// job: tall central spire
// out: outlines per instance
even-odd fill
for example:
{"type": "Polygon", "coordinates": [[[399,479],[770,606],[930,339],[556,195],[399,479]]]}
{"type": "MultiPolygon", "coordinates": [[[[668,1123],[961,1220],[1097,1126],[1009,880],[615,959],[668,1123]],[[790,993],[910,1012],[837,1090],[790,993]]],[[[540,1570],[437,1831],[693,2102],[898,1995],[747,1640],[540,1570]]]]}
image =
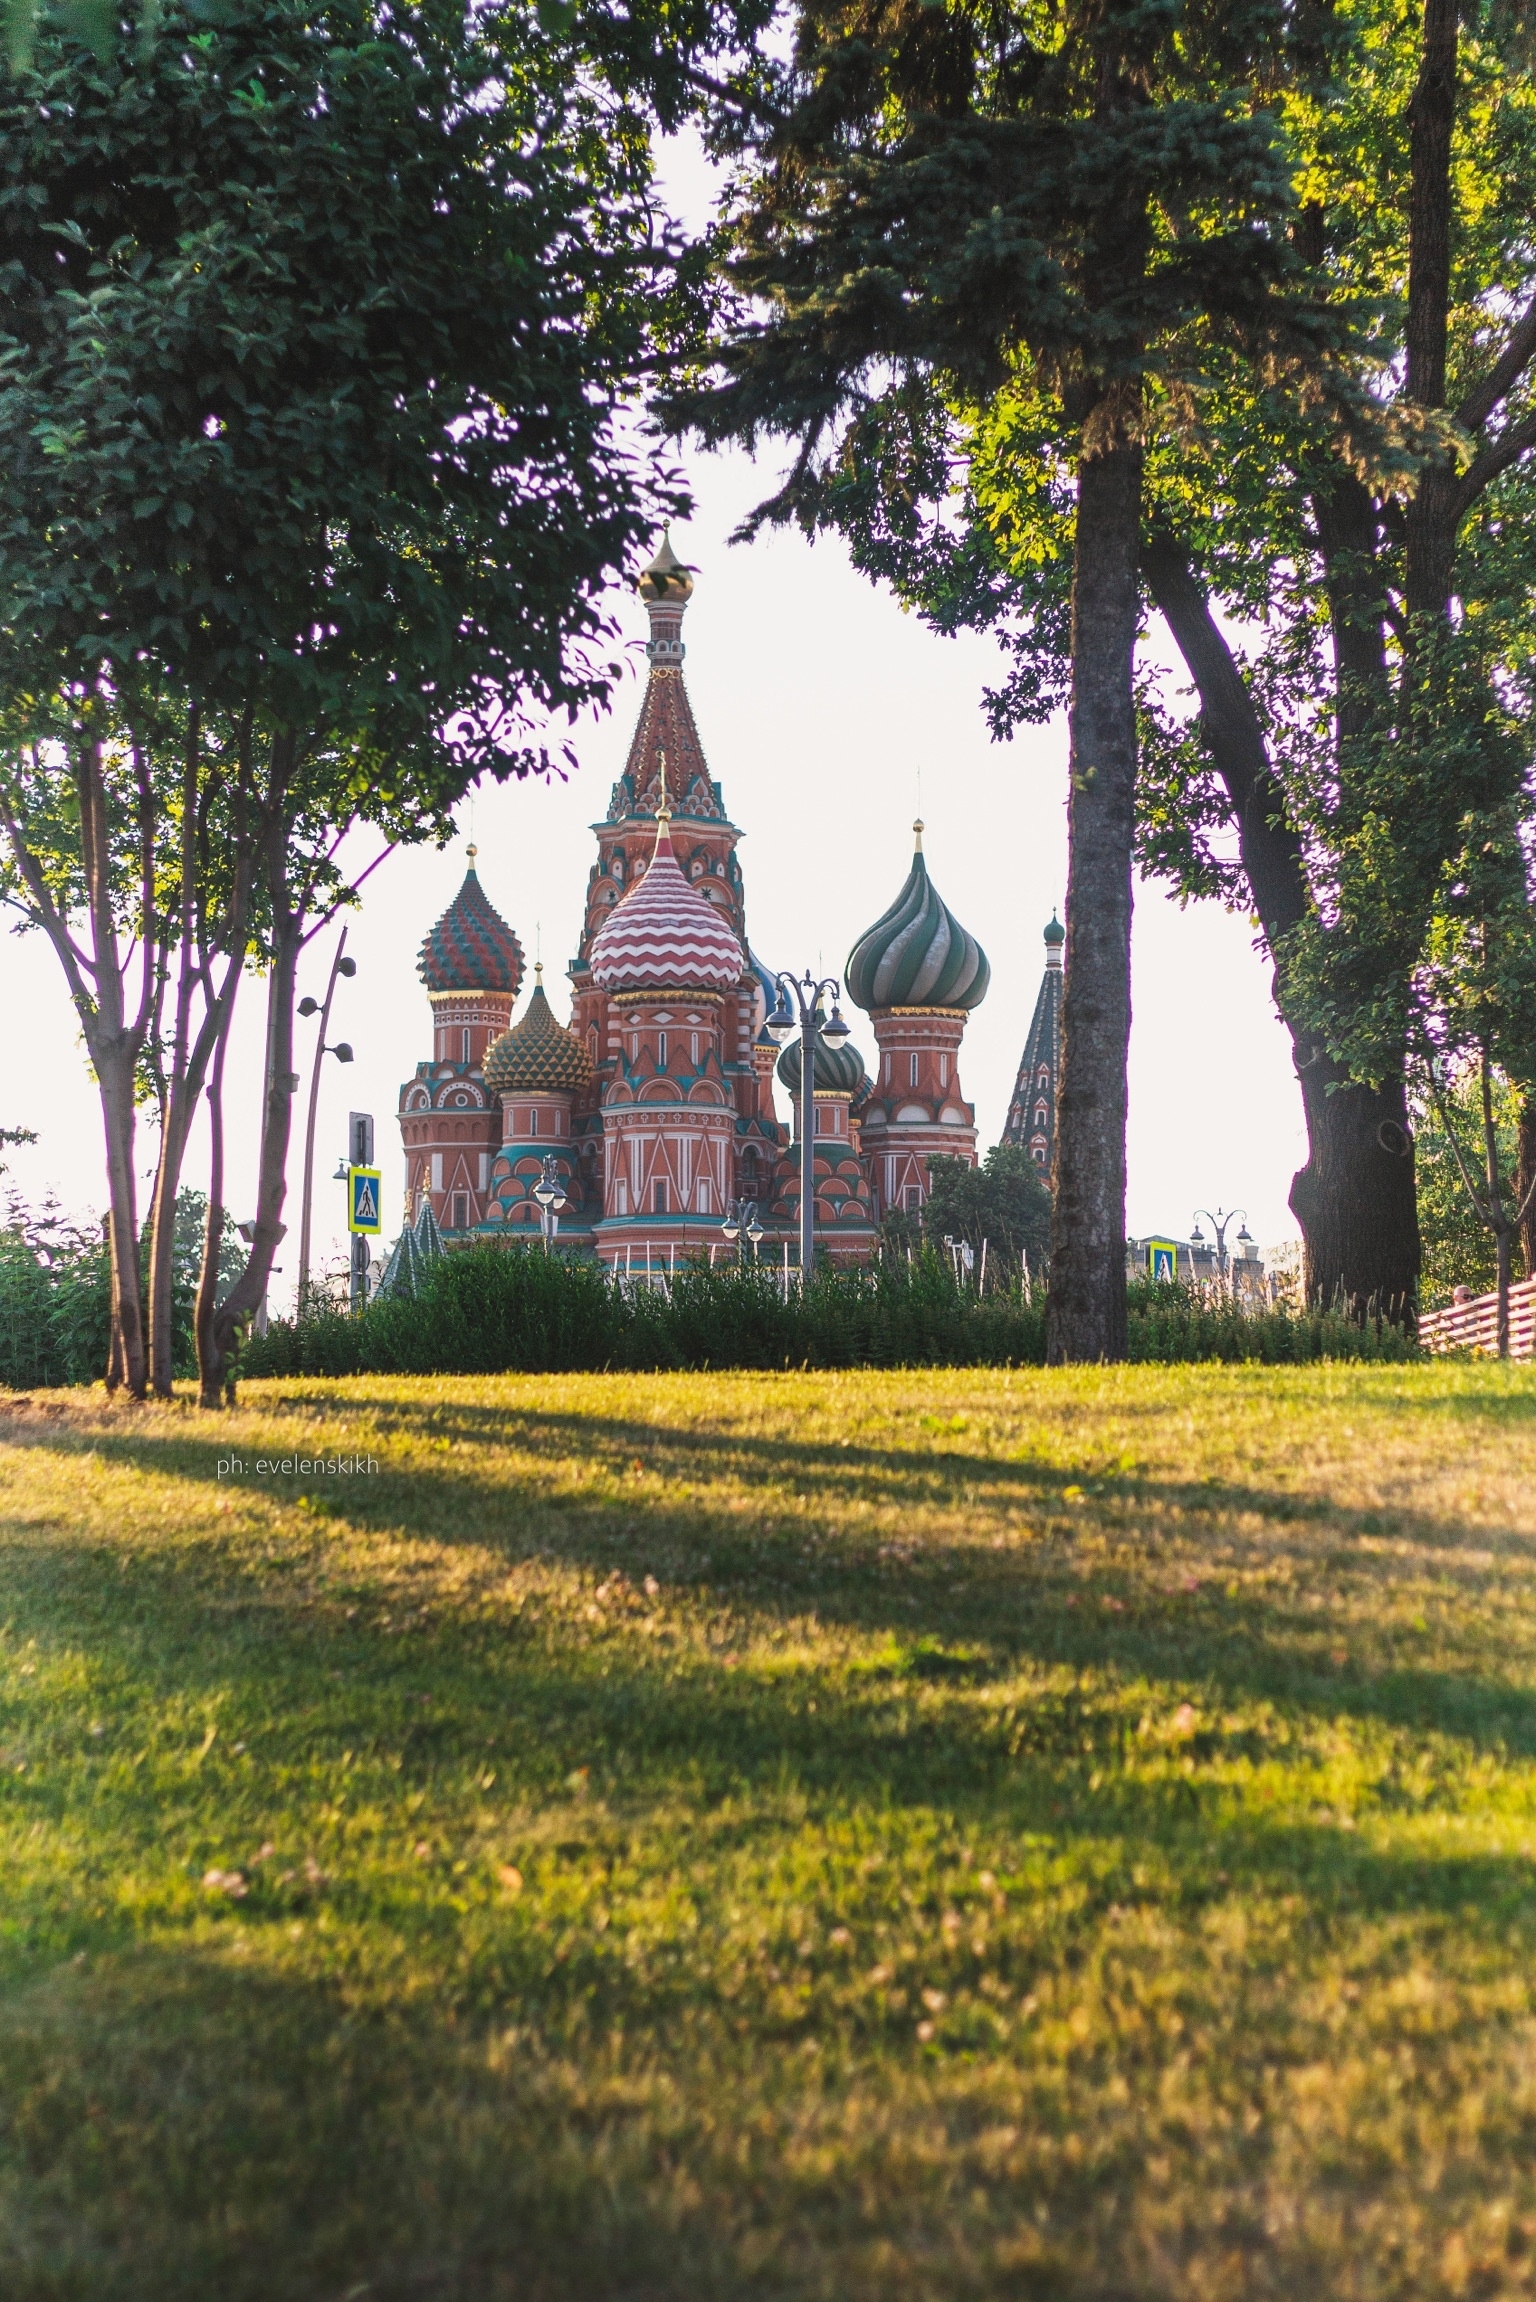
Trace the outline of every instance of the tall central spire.
{"type": "Polygon", "coordinates": [[[682,674],[685,647],[681,635],[682,623],[694,590],[694,570],[679,558],[665,534],[653,561],[639,576],[636,587],[651,624],[646,654],[650,669],[646,692],[623,775],[614,789],[608,815],[609,823],[656,815],[664,800],[681,819],[724,823],[724,809],[711,781],[682,674]],[[661,763],[664,751],[668,770],[664,794],[661,763]]]}

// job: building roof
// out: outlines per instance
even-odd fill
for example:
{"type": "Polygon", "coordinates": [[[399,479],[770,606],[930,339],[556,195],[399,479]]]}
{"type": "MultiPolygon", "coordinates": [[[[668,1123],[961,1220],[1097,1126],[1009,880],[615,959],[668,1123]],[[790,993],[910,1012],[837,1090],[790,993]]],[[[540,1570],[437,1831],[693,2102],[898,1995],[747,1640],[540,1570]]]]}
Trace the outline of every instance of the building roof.
{"type": "Polygon", "coordinates": [[[573,1093],[589,1086],[595,1073],[588,1050],[574,1034],[556,1021],[542,986],[542,963],[536,965],[536,985],[526,1010],[515,1026],[492,1042],[484,1057],[483,1074],[487,1087],[494,1092],[573,1093]]]}
{"type": "MultiPolygon", "coordinates": [[[[850,1039],[837,1043],[828,1043],[818,1031],[813,1054],[813,1092],[855,1096],[865,1078],[864,1058],[850,1039]]],[[[801,1087],[801,1043],[798,1036],[785,1045],[776,1066],[776,1074],[781,1084],[793,1095],[798,1095],[801,1087]]]]}
{"type": "Polygon", "coordinates": [[[516,935],[490,903],[473,868],[474,847],[469,848],[471,862],[457,895],[422,943],[418,964],[419,976],[430,992],[494,991],[516,995],[524,970],[524,953],[516,935]]]}
{"type": "Polygon", "coordinates": [[[990,965],[979,944],[942,901],[927,874],[919,822],[914,825],[916,848],[910,873],[894,903],[855,944],[845,966],[845,986],[850,1000],[867,1011],[895,1007],[974,1009],[985,996],[990,980],[990,965]]]}
{"type": "Polygon", "coordinates": [[[604,990],[674,988],[729,989],[739,983],[746,964],[742,947],[727,919],[695,890],[679,868],[671,845],[668,812],[661,810],[656,844],[650,865],[608,914],[592,942],[588,961],[593,979],[604,990]]]}

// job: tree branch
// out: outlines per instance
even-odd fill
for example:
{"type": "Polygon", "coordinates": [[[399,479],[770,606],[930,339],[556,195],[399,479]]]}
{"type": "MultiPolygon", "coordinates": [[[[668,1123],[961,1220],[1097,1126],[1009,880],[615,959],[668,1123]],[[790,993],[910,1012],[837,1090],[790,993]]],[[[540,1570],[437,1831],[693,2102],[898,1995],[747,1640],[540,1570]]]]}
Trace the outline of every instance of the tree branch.
{"type": "Polygon", "coordinates": [[[1454,500],[1455,517],[1459,521],[1477,498],[1497,476],[1536,443],[1536,410],[1512,424],[1478,456],[1457,485],[1454,500]]]}
{"type": "Polygon", "coordinates": [[[1513,328],[1503,350],[1484,378],[1467,393],[1456,411],[1456,421],[1466,431],[1479,431],[1502,402],[1536,353],[1536,300],[1532,301],[1513,328]]]}

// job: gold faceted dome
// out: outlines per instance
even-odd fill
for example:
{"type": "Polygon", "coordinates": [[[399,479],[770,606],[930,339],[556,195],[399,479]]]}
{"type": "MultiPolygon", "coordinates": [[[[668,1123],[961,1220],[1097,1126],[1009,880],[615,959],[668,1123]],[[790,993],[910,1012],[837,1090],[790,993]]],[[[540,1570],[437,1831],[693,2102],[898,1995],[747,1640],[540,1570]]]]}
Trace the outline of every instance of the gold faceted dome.
{"type": "Polygon", "coordinates": [[[493,1092],[574,1093],[590,1085],[595,1073],[588,1051],[574,1034],[557,1023],[543,990],[541,963],[536,969],[536,986],[523,1017],[513,1028],[499,1036],[486,1052],[483,1068],[484,1081],[493,1092]]]}
{"type": "Polygon", "coordinates": [[[686,603],[694,590],[693,571],[677,557],[671,544],[669,532],[664,532],[662,542],[654,560],[641,574],[637,583],[637,589],[642,599],[651,603],[666,602],[686,603]]]}

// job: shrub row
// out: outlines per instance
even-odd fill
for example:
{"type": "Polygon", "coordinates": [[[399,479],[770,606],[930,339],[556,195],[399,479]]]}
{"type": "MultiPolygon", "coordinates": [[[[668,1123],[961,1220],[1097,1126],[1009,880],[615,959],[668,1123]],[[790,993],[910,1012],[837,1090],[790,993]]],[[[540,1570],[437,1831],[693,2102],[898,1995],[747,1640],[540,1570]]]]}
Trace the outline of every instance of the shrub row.
{"type": "MultiPolygon", "coordinates": [[[[433,1265],[419,1298],[377,1302],[357,1316],[322,1309],[297,1322],[276,1321],[242,1353],[241,1372],[248,1375],[694,1370],[1044,1364],[1044,1299],[1016,1287],[976,1297],[933,1252],[853,1267],[819,1269],[806,1286],[784,1293],[778,1272],[688,1264],[662,1285],[625,1287],[590,1260],[489,1246],[451,1253],[433,1265]]],[[[1411,1338],[1387,1325],[1359,1328],[1331,1315],[1248,1314],[1230,1304],[1208,1304],[1186,1287],[1135,1281],[1130,1288],[1129,1357],[1144,1361],[1297,1362],[1327,1358],[1402,1359],[1416,1355],[1411,1338]]]]}

